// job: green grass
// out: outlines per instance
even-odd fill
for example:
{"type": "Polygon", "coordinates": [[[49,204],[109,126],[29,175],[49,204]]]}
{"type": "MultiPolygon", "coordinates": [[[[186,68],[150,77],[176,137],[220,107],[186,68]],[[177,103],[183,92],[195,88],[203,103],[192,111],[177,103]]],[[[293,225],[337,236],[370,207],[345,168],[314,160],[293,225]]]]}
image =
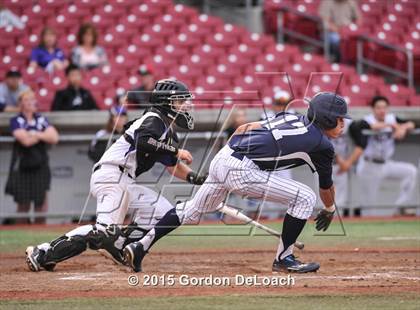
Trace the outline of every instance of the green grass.
{"type": "Polygon", "coordinates": [[[405,294],[388,296],[386,295],[360,296],[321,296],[311,295],[307,296],[255,295],[249,295],[245,296],[237,295],[230,296],[188,297],[159,297],[159,299],[151,298],[119,298],[99,299],[89,298],[54,300],[29,301],[22,300],[18,301],[10,300],[6,300],[0,301],[0,309],[49,309],[54,310],[77,309],[81,308],[86,309],[107,309],[150,309],[157,310],[162,309],[166,310],[169,309],[173,310],[180,309],[184,310],[209,309],[215,310],[222,309],[239,310],[274,309],[305,309],[318,310],[338,309],[342,310],[351,309],[356,309],[360,310],[369,309],[419,309],[420,303],[419,297],[413,294],[405,294]]]}
{"type": "MultiPolygon", "coordinates": [[[[404,247],[420,249],[420,221],[397,221],[393,222],[383,221],[361,222],[344,222],[345,236],[339,223],[333,223],[327,232],[321,234],[315,231],[313,222],[308,223],[299,239],[305,243],[308,248],[322,247],[327,248],[350,248],[355,247],[384,248],[399,248],[404,247]],[[383,237],[389,237],[408,238],[396,241],[382,240],[383,237]]],[[[175,251],[193,249],[220,249],[233,248],[272,249],[277,245],[276,239],[259,230],[255,231],[256,235],[250,236],[250,226],[229,226],[221,225],[185,227],[180,228],[167,237],[162,239],[157,245],[157,250],[171,250],[175,251]]],[[[50,241],[67,231],[60,229],[53,231],[31,230],[27,228],[20,230],[0,231],[0,253],[11,253],[24,250],[27,245],[50,241]]],[[[280,230],[281,224],[270,224],[271,227],[280,230]]]]}

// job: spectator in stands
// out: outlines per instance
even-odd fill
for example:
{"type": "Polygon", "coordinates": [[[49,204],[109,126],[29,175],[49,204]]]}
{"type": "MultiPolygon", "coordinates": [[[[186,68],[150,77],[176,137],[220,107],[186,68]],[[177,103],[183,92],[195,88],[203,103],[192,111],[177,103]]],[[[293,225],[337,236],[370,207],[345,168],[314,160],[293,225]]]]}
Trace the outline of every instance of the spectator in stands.
{"type": "Polygon", "coordinates": [[[92,25],[88,23],[81,26],[78,32],[77,38],[78,42],[78,46],[72,49],[71,62],[77,66],[82,69],[91,69],[99,67],[107,64],[107,58],[105,50],[101,47],[97,45],[97,38],[98,36],[96,28],[92,25]]]}
{"type": "Polygon", "coordinates": [[[57,37],[56,33],[54,29],[50,27],[45,27],[42,31],[40,37],[40,44],[32,50],[30,58],[30,67],[35,68],[39,66],[49,72],[53,72],[55,70],[62,70],[66,68],[68,64],[68,62],[65,58],[63,51],[57,47],[57,37]]]}
{"type": "Polygon", "coordinates": [[[330,50],[332,57],[332,61],[336,62],[340,62],[340,27],[347,26],[353,23],[361,23],[361,15],[357,3],[353,0],[332,0],[330,1],[321,1],[319,8],[319,14],[323,21],[324,27],[327,31],[326,36],[330,46],[330,50]]]}
{"type": "MultiPolygon", "coordinates": [[[[46,212],[48,207],[47,202],[47,192],[50,188],[50,170],[48,162],[47,145],[58,143],[59,136],[55,128],[49,124],[47,118],[37,113],[35,94],[29,89],[22,92],[19,96],[19,103],[20,113],[11,119],[10,124],[10,129],[12,134],[16,140],[14,145],[8,180],[6,186],[6,193],[12,195],[17,205],[17,212],[29,212],[32,201],[34,205],[35,212],[46,212]]],[[[37,223],[45,223],[45,218],[39,217],[34,221],[37,223]]],[[[27,222],[27,219],[22,219],[18,222],[27,222]]]]}
{"type": "Polygon", "coordinates": [[[135,106],[139,108],[146,108],[149,104],[150,95],[152,90],[154,89],[155,81],[153,69],[150,65],[141,65],[138,71],[138,73],[141,79],[140,83],[142,84],[138,87],[133,89],[128,92],[127,99],[128,103],[132,106],[135,106]]]}
{"type": "Polygon", "coordinates": [[[22,76],[20,72],[15,69],[10,69],[6,74],[4,82],[0,82],[0,112],[4,111],[7,112],[15,112],[19,111],[17,104],[19,95],[29,87],[22,82],[22,76]]]}
{"type": "MultiPolygon", "coordinates": [[[[371,206],[376,202],[378,189],[382,181],[386,179],[395,179],[400,181],[400,193],[394,205],[403,207],[408,204],[416,188],[416,183],[417,169],[413,164],[400,161],[391,160],[395,150],[395,140],[399,140],[404,139],[409,131],[415,128],[414,122],[408,121],[404,121],[388,111],[390,103],[386,97],[376,96],[371,100],[372,113],[363,118],[363,123],[360,127],[362,139],[360,145],[363,149],[363,154],[357,168],[360,179],[363,201],[364,205],[371,206]],[[364,129],[369,129],[374,132],[369,134],[362,131],[364,129]]],[[[362,215],[370,214],[368,211],[363,210],[362,215]]]]}
{"type": "Polygon", "coordinates": [[[4,28],[9,26],[20,29],[24,29],[25,25],[20,19],[19,17],[9,10],[0,2],[0,28],[4,28]]]}
{"type": "Polygon", "coordinates": [[[98,131],[90,145],[88,153],[89,158],[95,163],[100,159],[106,150],[108,146],[112,144],[116,139],[119,136],[117,135],[122,133],[125,125],[128,119],[127,114],[127,110],[122,106],[113,106],[109,111],[109,116],[108,121],[105,128],[98,131]],[[110,135],[114,135],[112,141],[103,138],[110,135]]]}
{"type": "Polygon", "coordinates": [[[247,121],[246,110],[242,108],[239,108],[234,110],[230,117],[229,126],[229,127],[225,129],[225,133],[226,133],[228,138],[230,138],[233,133],[235,132],[238,127],[246,123],[247,121]]]}
{"type": "Polygon", "coordinates": [[[274,117],[279,113],[285,111],[289,112],[294,113],[294,110],[288,109],[287,108],[288,105],[291,100],[290,94],[286,91],[282,90],[277,90],[279,91],[276,91],[273,97],[272,106],[270,110],[264,110],[260,117],[260,120],[263,120],[268,119],[274,117]]]}
{"type": "Polygon", "coordinates": [[[66,69],[66,74],[68,81],[68,87],[62,90],[58,90],[55,95],[52,106],[52,111],[86,110],[98,109],[95,100],[91,94],[90,91],[82,87],[82,74],[80,70],[76,65],[70,64],[66,69]]]}

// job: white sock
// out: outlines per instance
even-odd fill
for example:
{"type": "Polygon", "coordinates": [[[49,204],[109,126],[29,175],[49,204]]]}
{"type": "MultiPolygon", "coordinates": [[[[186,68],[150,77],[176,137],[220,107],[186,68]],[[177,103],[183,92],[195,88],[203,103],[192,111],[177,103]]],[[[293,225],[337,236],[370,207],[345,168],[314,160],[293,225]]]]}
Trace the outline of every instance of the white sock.
{"type": "Polygon", "coordinates": [[[155,237],[155,230],[154,228],[150,230],[139,242],[143,245],[143,248],[146,252],[149,249],[155,237]]]}
{"type": "Polygon", "coordinates": [[[282,239],[280,238],[278,249],[276,254],[276,258],[277,260],[280,259],[280,260],[285,258],[287,256],[291,254],[293,254],[293,249],[294,245],[293,244],[289,246],[285,251],[282,239]]]}

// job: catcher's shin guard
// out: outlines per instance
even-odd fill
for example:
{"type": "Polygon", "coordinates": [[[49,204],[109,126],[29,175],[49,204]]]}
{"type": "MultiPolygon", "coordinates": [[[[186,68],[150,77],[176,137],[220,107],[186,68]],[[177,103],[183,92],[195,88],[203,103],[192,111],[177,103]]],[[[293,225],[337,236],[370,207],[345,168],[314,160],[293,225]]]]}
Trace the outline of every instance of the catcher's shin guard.
{"type": "Polygon", "coordinates": [[[122,261],[122,254],[114,246],[114,242],[120,235],[120,231],[116,225],[105,226],[100,224],[94,225],[86,225],[79,227],[56,239],[50,243],[50,246],[43,256],[41,262],[40,261],[41,266],[52,263],[57,263],[63,261],[80,254],[88,248],[95,250],[103,248],[109,252],[113,256],[122,261]]]}

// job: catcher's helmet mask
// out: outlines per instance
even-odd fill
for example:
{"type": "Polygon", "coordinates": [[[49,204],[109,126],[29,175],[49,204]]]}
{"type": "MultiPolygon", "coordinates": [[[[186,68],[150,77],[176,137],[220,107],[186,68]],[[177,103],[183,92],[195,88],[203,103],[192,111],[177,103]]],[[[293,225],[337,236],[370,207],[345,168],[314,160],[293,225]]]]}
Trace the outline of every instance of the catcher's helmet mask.
{"type": "Polygon", "coordinates": [[[347,104],[344,98],[337,94],[330,92],[320,92],[315,95],[309,102],[309,107],[307,112],[307,116],[313,123],[317,125],[321,128],[326,130],[335,128],[337,125],[337,118],[351,118],[347,113],[347,104]]]}
{"type": "Polygon", "coordinates": [[[193,118],[189,112],[192,107],[190,100],[194,99],[194,97],[185,84],[180,81],[169,79],[163,79],[165,80],[160,80],[156,83],[150,100],[154,107],[160,110],[170,118],[174,120],[175,124],[185,129],[191,130],[194,129],[194,122],[193,118]],[[185,101],[180,108],[174,104],[178,101],[185,101]]]}

